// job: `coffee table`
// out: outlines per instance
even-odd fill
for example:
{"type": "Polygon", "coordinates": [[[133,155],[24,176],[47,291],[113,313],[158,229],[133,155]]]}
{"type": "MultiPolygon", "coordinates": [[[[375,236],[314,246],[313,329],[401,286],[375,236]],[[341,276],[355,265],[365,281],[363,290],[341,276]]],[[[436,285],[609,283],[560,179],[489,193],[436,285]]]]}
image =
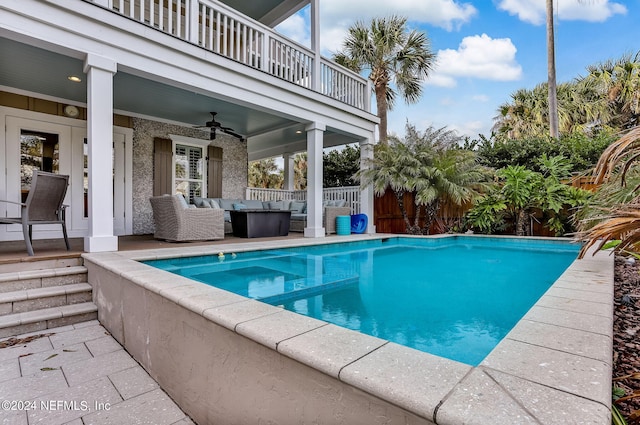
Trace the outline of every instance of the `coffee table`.
{"type": "Polygon", "coordinates": [[[237,237],[248,238],[283,236],[287,236],[289,231],[291,211],[275,210],[232,210],[230,213],[233,235],[237,237]]]}

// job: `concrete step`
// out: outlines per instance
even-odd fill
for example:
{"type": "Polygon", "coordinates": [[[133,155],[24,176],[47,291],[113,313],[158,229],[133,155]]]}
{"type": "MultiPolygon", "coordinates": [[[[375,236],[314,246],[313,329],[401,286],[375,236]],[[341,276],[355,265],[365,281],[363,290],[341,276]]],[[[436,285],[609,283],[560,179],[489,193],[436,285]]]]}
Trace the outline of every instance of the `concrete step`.
{"type": "Polygon", "coordinates": [[[97,306],[91,302],[85,302],[76,304],[42,309],[38,310],[16,313],[0,316],[0,338],[2,338],[68,325],[90,320],[97,320],[97,306]]]}
{"type": "Polygon", "coordinates": [[[92,287],[87,283],[77,283],[65,285],[23,290],[0,293],[0,316],[16,313],[19,313],[41,309],[88,302],[92,301],[92,287]]]}
{"type": "Polygon", "coordinates": [[[2,273],[0,275],[0,293],[12,292],[17,291],[81,283],[87,282],[87,271],[86,267],[80,265],[57,268],[17,271],[2,273]]]}
{"type": "Polygon", "coordinates": [[[0,260],[0,274],[12,272],[17,272],[38,270],[79,266],[83,265],[83,260],[79,254],[70,254],[51,257],[28,257],[17,259],[4,259],[0,260]]]}

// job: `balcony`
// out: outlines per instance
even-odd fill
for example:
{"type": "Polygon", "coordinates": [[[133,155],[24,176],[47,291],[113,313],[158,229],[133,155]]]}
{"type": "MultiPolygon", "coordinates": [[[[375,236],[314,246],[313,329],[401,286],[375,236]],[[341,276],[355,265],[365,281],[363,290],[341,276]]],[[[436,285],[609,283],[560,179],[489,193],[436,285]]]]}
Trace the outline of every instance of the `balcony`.
{"type": "MultiPolygon", "coordinates": [[[[115,12],[217,54],[296,85],[312,90],[366,112],[370,112],[370,89],[367,79],[318,55],[312,50],[282,36],[270,28],[239,13],[225,4],[211,0],[109,0],[109,5],[115,12]]],[[[105,0],[93,2],[102,4],[105,0]]]]}

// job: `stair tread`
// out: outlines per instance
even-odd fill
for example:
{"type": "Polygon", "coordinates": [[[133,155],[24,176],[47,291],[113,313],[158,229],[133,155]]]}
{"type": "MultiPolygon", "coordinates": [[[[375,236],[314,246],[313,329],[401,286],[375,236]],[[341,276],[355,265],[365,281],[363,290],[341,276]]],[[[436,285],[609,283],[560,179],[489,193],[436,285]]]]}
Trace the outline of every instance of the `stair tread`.
{"type": "Polygon", "coordinates": [[[77,274],[87,273],[87,268],[84,266],[69,266],[71,267],[45,269],[3,273],[0,276],[0,283],[30,279],[65,276],[77,274]]]}
{"type": "Polygon", "coordinates": [[[24,289],[10,292],[0,293],[0,304],[3,303],[13,302],[41,298],[56,296],[67,294],[72,294],[82,292],[91,291],[92,289],[91,285],[87,283],[77,283],[65,285],[29,289],[24,289]]]}
{"type": "Polygon", "coordinates": [[[26,312],[9,314],[4,316],[0,316],[0,329],[15,326],[60,318],[64,317],[68,317],[80,314],[95,312],[97,311],[97,306],[92,302],[86,302],[75,304],[62,306],[30,311],[26,312]]]}

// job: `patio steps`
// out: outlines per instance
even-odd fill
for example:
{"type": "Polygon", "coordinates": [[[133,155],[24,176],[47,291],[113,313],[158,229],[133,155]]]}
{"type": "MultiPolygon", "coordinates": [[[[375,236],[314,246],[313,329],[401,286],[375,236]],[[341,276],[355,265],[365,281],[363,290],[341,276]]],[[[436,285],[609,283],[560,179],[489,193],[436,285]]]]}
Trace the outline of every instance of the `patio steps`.
{"type": "Polygon", "coordinates": [[[0,338],[12,336],[72,324],[97,318],[97,307],[92,301],[92,288],[87,282],[87,269],[82,264],[82,258],[51,258],[39,261],[4,263],[0,265],[0,338]]]}

